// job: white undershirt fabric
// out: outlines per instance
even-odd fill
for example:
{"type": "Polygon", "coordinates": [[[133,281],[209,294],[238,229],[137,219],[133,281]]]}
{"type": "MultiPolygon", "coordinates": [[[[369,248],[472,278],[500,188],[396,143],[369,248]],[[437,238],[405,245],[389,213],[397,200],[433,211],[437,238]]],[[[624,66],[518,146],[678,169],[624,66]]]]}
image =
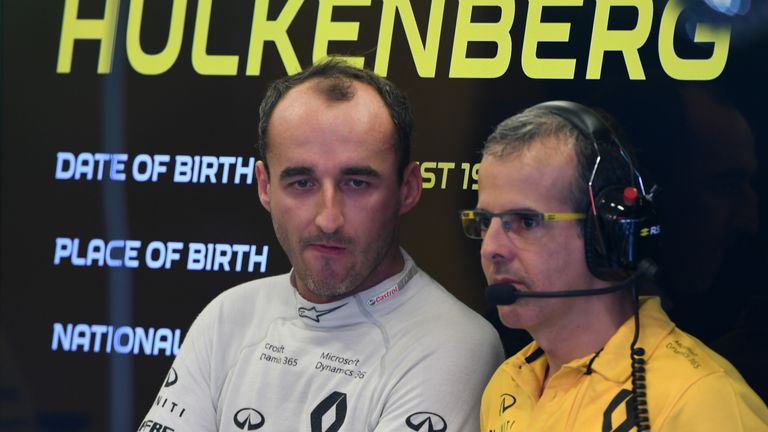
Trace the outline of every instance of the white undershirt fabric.
{"type": "Polygon", "coordinates": [[[167,378],[139,431],[247,431],[359,432],[364,431],[477,431],[479,426],[479,405],[484,386],[504,357],[498,335],[489,323],[454,297],[413,263],[404,251],[405,265],[403,271],[367,290],[332,303],[316,304],[305,301],[290,283],[290,274],[255,280],[225,291],[210,303],[193,323],[167,378]]]}

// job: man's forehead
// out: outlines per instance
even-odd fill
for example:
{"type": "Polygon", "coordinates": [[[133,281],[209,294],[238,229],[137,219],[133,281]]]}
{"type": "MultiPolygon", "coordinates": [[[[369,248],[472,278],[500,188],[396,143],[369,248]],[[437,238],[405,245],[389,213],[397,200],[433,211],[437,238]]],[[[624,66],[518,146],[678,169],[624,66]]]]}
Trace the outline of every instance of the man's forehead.
{"type": "MultiPolygon", "coordinates": [[[[347,165],[345,166],[340,166],[336,171],[337,174],[341,176],[354,176],[377,177],[381,177],[380,172],[375,168],[369,165],[347,165]]],[[[316,176],[318,173],[314,166],[298,165],[300,166],[287,166],[280,170],[280,178],[286,178],[302,176],[316,176]]]]}
{"type": "Polygon", "coordinates": [[[554,209],[540,207],[547,207],[557,203],[567,204],[571,195],[573,182],[576,176],[576,158],[571,146],[553,142],[533,144],[520,151],[500,156],[486,153],[481,162],[479,172],[479,205],[483,206],[492,203],[495,211],[517,208],[535,208],[541,211],[550,211],[554,209]],[[501,203],[503,208],[497,208],[501,203]]]}
{"type": "Polygon", "coordinates": [[[523,169],[536,171],[543,176],[552,172],[556,172],[568,167],[576,167],[577,161],[574,144],[567,139],[553,136],[547,136],[530,142],[525,145],[515,147],[514,151],[496,151],[485,153],[482,159],[480,167],[481,171],[484,166],[521,170],[523,169]]]}

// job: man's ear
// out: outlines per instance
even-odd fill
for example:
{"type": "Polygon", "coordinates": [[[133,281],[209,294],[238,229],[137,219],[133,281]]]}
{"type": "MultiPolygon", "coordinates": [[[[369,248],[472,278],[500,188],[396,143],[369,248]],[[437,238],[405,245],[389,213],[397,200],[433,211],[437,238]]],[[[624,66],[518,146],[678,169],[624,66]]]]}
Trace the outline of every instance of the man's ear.
{"type": "Polygon", "coordinates": [[[400,187],[400,215],[404,214],[411,210],[418,202],[420,199],[422,191],[422,178],[419,165],[415,162],[411,162],[404,171],[402,183],[400,187]]]}
{"type": "Polygon", "coordinates": [[[270,189],[269,176],[268,169],[263,161],[258,161],[255,168],[256,172],[259,199],[261,203],[266,210],[271,212],[270,199],[269,193],[270,189]]]}

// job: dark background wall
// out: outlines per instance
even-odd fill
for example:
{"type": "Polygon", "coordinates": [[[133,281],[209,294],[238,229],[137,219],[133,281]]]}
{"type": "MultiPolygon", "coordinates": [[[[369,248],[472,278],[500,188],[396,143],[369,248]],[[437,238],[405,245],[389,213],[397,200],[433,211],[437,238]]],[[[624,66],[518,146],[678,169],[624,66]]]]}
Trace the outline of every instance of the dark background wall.
{"type": "MultiPolygon", "coordinates": [[[[173,334],[182,337],[196,315],[216,294],[242,281],[285,272],[290,268],[247,174],[235,176],[233,163],[224,185],[223,165],[241,157],[246,168],[255,154],[258,107],[266,85],[295,66],[271,42],[265,43],[259,73],[248,67],[250,39],[263,28],[251,29],[255,5],[268,5],[268,20],[276,20],[285,7],[300,6],[285,33],[300,66],[313,62],[313,46],[325,33],[317,13],[330,1],[146,1],[143,13],[130,12],[138,0],[5,0],[2,4],[2,235],[0,303],[0,430],[65,431],[136,430],[172,362],[173,334]],[[65,5],[77,10],[77,19],[101,19],[116,7],[115,40],[109,73],[98,73],[100,41],[75,40],[69,68],[61,68],[65,5]],[[102,178],[75,178],[68,158],[98,153],[125,155],[126,180],[110,179],[107,160],[102,178]],[[136,20],[141,50],[154,55],[177,43],[179,54],[153,72],[128,57],[129,20],[136,20]],[[217,182],[181,182],[183,156],[213,156],[218,163],[217,182]],[[89,243],[96,258],[100,240],[118,247],[110,258],[121,260],[119,240],[136,241],[135,269],[86,259],[89,243]],[[243,251],[240,271],[235,256],[215,270],[194,270],[198,244],[208,251],[243,251]],[[132,175],[131,167],[147,168],[143,158],[156,159],[167,169],[153,181],[132,175]],[[207,70],[199,54],[237,56],[238,66],[207,70]],[[135,354],[130,339],[152,330],[158,337],[135,354]],[[198,23],[198,9],[211,6],[210,25],[198,23]],[[179,257],[151,268],[170,247],[179,257]],[[180,24],[176,41],[168,35],[171,21],[180,24]],[[70,245],[76,251],[74,260],[65,253],[70,245]],[[252,249],[254,269],[247,271],[252,249]],[[181,13],[172,21],[173,7],[181,13]]],[[[537,31],[526,1],[373,1],[333,7],[333,22],[359,22],[359,33],[328,43],[328,52],[360,57],[372,69],[382,45],[382,11],[393,5],[411,5],[421,39],[409,41],[399,14],[394,20],[387,76],[404,89],[414,103],[416,119],[414,158],[421,162],[426,185],[421,204],[403,219],[403,245],[422,266],[459,298],[493,321],[495,313],[482,300],[484,281],[479,264],[479,244],[462,237],[456,210],[475,205],[474,169],[483,140],[498,122],[530,105],[550,99],[570,99],[603,108],[615,117],[637,149],[646,183],[661,185],[658,201],[665,226],[659,280],[667,308],[679,325],[713,346],[738,366],[750,383],[766,398],[766,300],[766,142],[768,8],[764,2],[731,1],[732,16],[715,10],[702,0],[678,4],[685,10],[669,34],[662,31],[662,14],[679,3],[651,0],[610,10],[608,29],[618,32],[641,28],[636,62],[628,66],[620,51],[606,51],[597,78],[590,71],[590,54],[622,33],[600,34],[595,0],[571,7],[544,7],[542,22],[571,24],[562,42],[542,42],[535,51],[539,58],[573,59],[573,72],[556,78],[538,79],[522,61],[525,39],[557,40],[552,30],[537,31]],[[729,24],[719,45],[691,40],[698,22],[729,24]],[[437,43],[433,67],[410,46],[424,45],[430,21],[437,43]],[[685,63],[677,77],[661,55],[672,47],[681,59],[697,59],[705,64],[685,63]],[[727,48],[721,67],[703,81],[700,75],[717,49],[727,48]],[[490,62],[459,77],[461,55],[490,62]],[[464,37],[471,39],[465,52],[453,46],[464,37]],[[442,19],[430,20],[430,12],[443,5],[442,19]],[[473,37],[478,22],[490,26],[473,37]],[[476,5],[467,16],[459,8],[476,5]]],[[[526,341],[526,335],[501,329],[510,351],[526,341]]]]}

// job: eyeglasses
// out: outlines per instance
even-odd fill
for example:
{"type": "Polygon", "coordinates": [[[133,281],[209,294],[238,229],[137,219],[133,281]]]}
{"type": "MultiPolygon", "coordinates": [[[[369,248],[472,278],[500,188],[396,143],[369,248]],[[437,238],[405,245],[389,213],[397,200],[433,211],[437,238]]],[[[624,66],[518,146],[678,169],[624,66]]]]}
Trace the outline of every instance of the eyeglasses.
{"type": "Polygon", "coordinates": [[[532,211],[520,210],[512,210],[495,213],[482,210],[461,210],[460,217],[464,232],[469,238],[478,239],[484,238],[486,233],[489,228],[494,217],[499,217],[502,223],[502,228],[507,235],[511,234],[520,238],[529,238],[536,235],[537,229],[544,221],[571,221],[583,219],[587,216],[583,213],[544,213],[532,211]]]}

